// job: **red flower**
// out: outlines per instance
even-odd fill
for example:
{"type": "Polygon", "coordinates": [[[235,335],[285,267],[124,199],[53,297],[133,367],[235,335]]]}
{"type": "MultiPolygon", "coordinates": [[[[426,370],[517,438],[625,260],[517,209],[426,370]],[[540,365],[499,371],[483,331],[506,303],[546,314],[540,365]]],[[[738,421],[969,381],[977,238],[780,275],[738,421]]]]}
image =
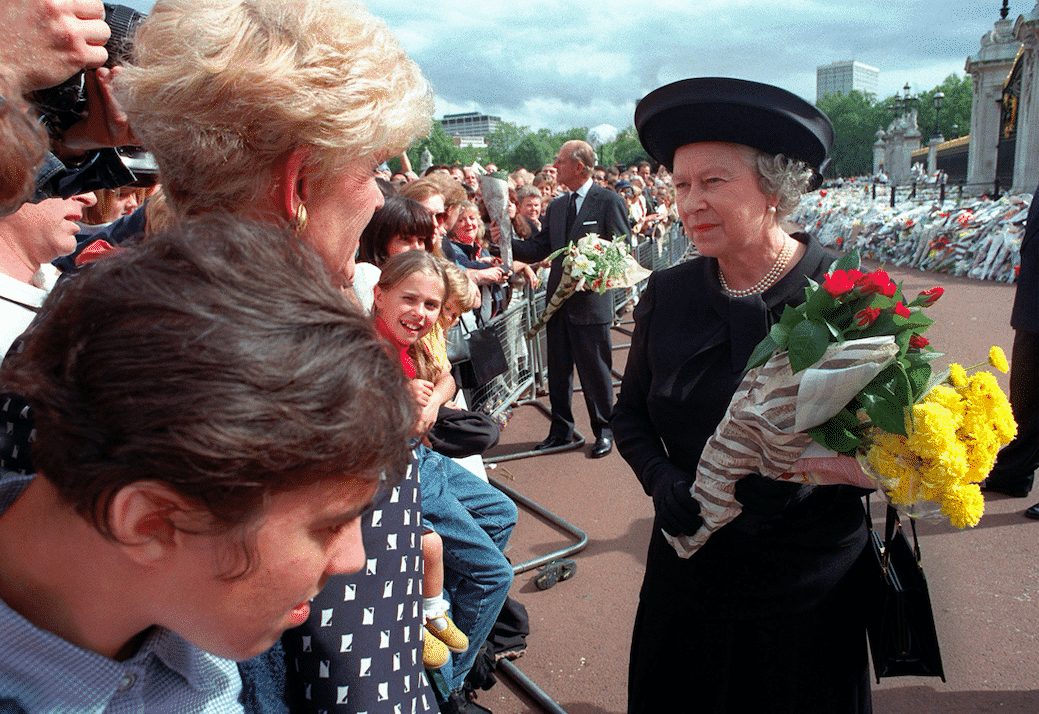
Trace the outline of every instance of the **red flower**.
{"type": "Polygon", "coordinates": [[[856,326],[861,329],[871,325],[879,316],[881,312],[880,308],[870,308],[866,307],[855,314],[856,326]]]}
{"type": "Polygon", "coordinates": [[[939,286],[920,292],[917,298],[917,302],[924,307],[928,307],[936,302],[944,293],[944,289],[939,286]]]}
{"type": "Polygon", "coordinates": [[[825,197],[826,197],[827,193],[827,191],[825,190],[820,190],[820,196],[825,197]]]}
{"type": "Polygon", "coordinates": [[[929,341],[924,337],[917,334],[913,334],[909,341],[909,346],[913,348],[921,349],[929,345],[929,341]]]}
{"type": "Polygon", "coordinates": [[[905,318],[909,318],[911,314],[909,310],[903,303],[899,302],[894,305],[894,312],[895,314],[905,318]]]}
{"type": "Polygon", "coordinates": [[[862,273],[856,270],[847,271],[841,270],[836,270],[831,273],[826,273],[823,287],[832,297],[838,298],[852,290],[855,286],[857,280],[861,277],[862,273]]]}
{"type": "Polygon", "coordinates": [[[878,270],[862,276],[855,284],[863,294],[875,293],[879,293],[886,297],[892,297],[895,293],[897,289],[897,285],[892,281],[886,271],[882,270],[878,270]]]}

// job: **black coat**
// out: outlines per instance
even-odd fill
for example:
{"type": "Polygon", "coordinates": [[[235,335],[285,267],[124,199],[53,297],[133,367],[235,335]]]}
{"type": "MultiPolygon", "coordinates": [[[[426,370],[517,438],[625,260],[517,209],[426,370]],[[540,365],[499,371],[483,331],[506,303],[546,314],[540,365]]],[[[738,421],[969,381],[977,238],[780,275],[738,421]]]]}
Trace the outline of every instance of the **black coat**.
{"type": "MultiPolygon", "coordinates": [[[[1016,292],[1010,324],[1017,329],[1039,332],[1039,200],[1033,198],[1030,207],[1024,236],[1020,248],[1020,272],[1018,276],[1016,292]]],[[[1039,187],[1037,187],[1035,196],[1039,196],[1039,187]]]]}
{"type": "MultiPolygon", "coordinates": [[[[624,378],[611,422],[618,447],[649,494],[659,478],[692,483],[702,449],[720,421],[742,377],[750,352],[779,318],[785,305],[803,302],[807,276],[820,281],[832,259],[815,241],[800,233],[795,238],[809,244],[804,256],[787,276],[761,296],[729,298],[719,288],[716,259],[700,258],[653,275],[634,313],[636,322],[624,378]]],[[[814,487],[772,481],[750,474],[741,483],[742,515],[718,531],[690,559],[680,559],[654,524],[645,579],[664,578],[687,595],[689,611],[724,617],[745,618],[806,611],[819,601],[849,570],[867,541],[860,490],[842,486],[814,487]]]]}
{"type": "MultiPolygon", "coordinates": [[[[590,233],[597,233],[600,238],[611,240],[621,237],[627,239],[630,235],[625,202],[618,194],[593,184],[586,195],[569,235],[564,235],[569,194],[562,195],[551,202],[542,220],[542,229],[525,241],[513,240],[513,257],[523,262],[534,263],[543,260],[550,254],[590,233]]],[[[570,297],[556,314],[564,317],[574,324],[604,324],[613,322],[614,312],[612,293],[607,290],[602,296],[593,291],[581,291],[570,297]]],[[[549,296],[553,295],[562,275],[562,255],[553,260],[546,288],[549,296]]]]}

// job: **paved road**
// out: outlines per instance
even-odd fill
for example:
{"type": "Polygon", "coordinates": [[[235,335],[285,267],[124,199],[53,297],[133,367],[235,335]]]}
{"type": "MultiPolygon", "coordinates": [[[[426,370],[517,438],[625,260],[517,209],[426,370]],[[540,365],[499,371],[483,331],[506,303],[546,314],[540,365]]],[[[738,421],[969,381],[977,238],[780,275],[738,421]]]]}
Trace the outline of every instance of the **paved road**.
{"type": "MultiPolygon", "coordinates": [[[[516,665],[569,714],[622,714],[626,707],[626,675],[630,628],[637,602],[652,515],[651,504],[618,454],[592,461],[582,451],[504,462],[491,471],[492,476],[586,530],[591,542],[577,557],[578,571],[574,578],[543,592],[534,588],[532,571],[518,576],[511,595],[527,605],[532,629],[526,654],[516,665]]],[[[1039,490],[1028,500],[991,496],[979,527],[959,532],[946,525],[923,524],[921,544],[931,587],[948,682],[927,678],[892,678],[875,687],[874,710],[879,714],[979,714],[983,712],[1034,714],[1039,711],[1039,524],[1022,518],[1021,511],[1039,499],[1039,490]]],[[[927,335],[952,360],[971,365],[984,360],[992,343],[1009,351],[1013,336],[1008,324],[1014,287],[910,271],[890,270],[909,295],[940,283],[947,293],[930,311],[937,322],[927,335]]],[[[508,554],[514,562],[522,562],[565,546],[569,539],[522,509],[508,554]]],[[[549,422],[538,409],[519,406],[495,453],[523,451],[546,436],[549,422]]],[[[505,677],[477,700],[497,714],[543,711],[505,677]]],[[[623,368],[627,336],[614,330],[615,362],[623,368]]],[[[579,398],[574,412],[586,420],[579,398]]]]}

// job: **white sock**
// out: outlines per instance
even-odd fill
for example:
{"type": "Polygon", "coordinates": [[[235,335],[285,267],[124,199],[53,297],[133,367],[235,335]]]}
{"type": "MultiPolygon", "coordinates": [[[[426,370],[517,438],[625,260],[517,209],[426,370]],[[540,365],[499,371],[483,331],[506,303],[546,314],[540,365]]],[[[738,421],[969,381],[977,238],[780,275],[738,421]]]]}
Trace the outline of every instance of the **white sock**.
{"type": "Polygon", "coordinates": [[[436,629],[441,630],[447,626],[447,621],[445,617],[448,608],[441,591],[436,596],[423,598],[423,613],[426,621],[432,622],[436,629]]]}

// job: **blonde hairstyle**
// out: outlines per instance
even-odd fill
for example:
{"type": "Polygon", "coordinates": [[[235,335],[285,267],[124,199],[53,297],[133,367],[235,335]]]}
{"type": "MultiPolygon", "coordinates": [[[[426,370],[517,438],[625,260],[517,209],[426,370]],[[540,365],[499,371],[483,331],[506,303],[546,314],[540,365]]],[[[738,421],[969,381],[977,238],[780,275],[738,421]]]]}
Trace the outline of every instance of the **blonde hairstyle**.
{"type": "MultiPolygon", "coordinates": [[[[439,279],[444,286],[444,302],[448,296],[448,278],[445,270],[446,262],[425,251],[415,250],[402,253],[390,258],[383,264],[377,285],[381,291],[391,290],[416,272],[422,272],[439,279]]],[[[440,375],[440,366],[432,359],[431,355],[416,342],[408,348],[408,354],[416,365],[417,378],[433,381],[440,375]]],[[[373,320],[378,318],[378,309],[373,305],[371,313],[373,320]]]]}
{"type": "Polygon", "coordinates": [[[432,90],[384,23],[350,0],[159,0],[134,36],[134,64],[126,66],[117,84],[118,97],[142,143],[154,154],[171,204],[181,216],[220,208],[236,212],[255,205],[274,186],[277,163],[297,148],[310,149],[304,164],[321,184],[335,176],[347,164],[364,161],[377,162],[401,152],[429,129],[433,109],[432,90]]]}
{"type": "Polygon", "coordinates": [[[445,297],[445,304],[450,300],[454,300],[461,313],[469,312],[474,308],[476,299],[477,287],[469,278],[465,271],[454,263],[444,263],[447,290],[445,297]]]}
{"type": "Polygon", "coordinates": [[[433,173],[424,178],[431,182],[440,189],[440,194],[444,197],[445,207],[449,209],[454,206],[461,204],[467,200],[468,195],[461,183],[453,178],[447,173],[433,173]]]}
{"type": "Polygon", "coordinates": [[[109,223],[119,218],[123,214],[111,215],[115,201],[122,192],[131,190],[136,194],[137,206],[143,205],[146,196],[147,190],[143,188],[122,187],[118,189],[100,189],[93,192],[97,199],[96,205],[84,209],[82,222],[88,225],[100,225],[109,223]]]}
{"type": "MultiPolygon", "coordinates": [[[[489,248],[488,243],[485,239],[486,231],[486,227],[481,215],[480,207],[470,201],[463,201],[459,206],[458,217],[461,218],[462,214],[467,211],[472,211],[476,214],[477,222],[477,229],[474,244],[484,249],[489,248]]],[[[452,228],[451,239],[454,240],[454,230],[452,228]]],[[[458,225],[456,221],[455,229],[458,225]]]]}

